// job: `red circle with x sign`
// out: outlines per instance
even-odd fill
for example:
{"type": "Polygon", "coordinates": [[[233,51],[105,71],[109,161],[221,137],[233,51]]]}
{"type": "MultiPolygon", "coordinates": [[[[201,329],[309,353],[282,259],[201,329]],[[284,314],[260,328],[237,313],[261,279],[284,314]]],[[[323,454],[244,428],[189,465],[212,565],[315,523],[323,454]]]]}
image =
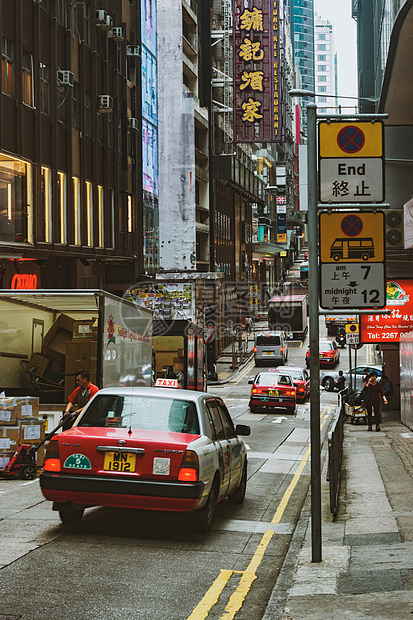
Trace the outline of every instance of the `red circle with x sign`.
{"type": "Polygon", "coordinates": [[[355,126],[346,126],[339,131],[337,138],[337,142],[340,149],[344,152],[348,154],[354,154],[360,151],[363,147],[365,143],[365,136],[363,131],[359,127],[355,126]]]}
{"type": "Polygon", "coordinates": [[[342,220],[341,225],[341,229],[343,233],[347,236],[352,237],[358,236],[362,232],[363,228],[363,223],[360,217],[356,215],[351,214],[346,216],[342,220]]]}

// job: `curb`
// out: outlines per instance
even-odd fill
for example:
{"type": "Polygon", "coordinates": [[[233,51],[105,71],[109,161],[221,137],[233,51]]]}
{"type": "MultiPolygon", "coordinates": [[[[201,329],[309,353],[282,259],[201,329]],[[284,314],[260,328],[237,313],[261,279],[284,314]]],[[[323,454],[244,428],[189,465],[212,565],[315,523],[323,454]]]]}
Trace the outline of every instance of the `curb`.
{"type": "Polygon", "coordinates": [[[207,382],[207,386],[225,385],[226,384],[232,381],[232,380],[236,374],[242,370],[249,362],[253,356],[253,351],[251,351],[245,361],[240,364],[238,368],[234,370],[228,378],[221,380],[213,382],[207,382]]]}

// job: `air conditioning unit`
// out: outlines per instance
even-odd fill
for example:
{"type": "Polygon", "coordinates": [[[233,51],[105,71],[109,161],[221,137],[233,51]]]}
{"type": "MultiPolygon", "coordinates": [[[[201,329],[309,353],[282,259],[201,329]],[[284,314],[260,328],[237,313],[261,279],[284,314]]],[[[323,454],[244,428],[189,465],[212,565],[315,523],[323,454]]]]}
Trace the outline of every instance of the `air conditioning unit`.
{"type": "Polygon", "coordinates": [[[385,227],[386,225],[385,235],[386,247],[389,249],[397,249],[404,248],[404,213],[403,209],[390,209],[385,216],[385,227]]]}
{"type": "Polygon", "coordinates": [[[98,26],[103,30],[109,30],[112,28],[113,22],[112,17],[103,10],[97,10],[96,13],[97,26],[98,26]]]}
{"type": "Polygon", "coordinates": [[[127,56],[136,57],[140,57],[141,55],[141,53],[140,46],[136,45],[128,45],[127,48],[127,56]]]}
{"type": "Polygon", "coordinates": [[[128,120],[128,125],[130,129],[138,130],[139,128],[138,120],[137,118],[129,117],[128,120]]]}
{"type": "Polygon", "coordinates": [[[113,40],[118,41],[122,41],[124,40],[123,29],[122,27],[114,27],[109,31],[109,35],[113,40]]]}
{"type": "Polygon", "coordinates": [[[102,113],[108,113],[113,111],[113,99],[111,96],[107,95],[98,95],[98,111],[102,113]]]}
{"type": "Polygon", "coordinates": [[[73,87],[74,85],[74,76],[73,72],[66,70],[62,70],[58,69],[57,74],[57,81],[58,85],[65,85],[73,87]]]}

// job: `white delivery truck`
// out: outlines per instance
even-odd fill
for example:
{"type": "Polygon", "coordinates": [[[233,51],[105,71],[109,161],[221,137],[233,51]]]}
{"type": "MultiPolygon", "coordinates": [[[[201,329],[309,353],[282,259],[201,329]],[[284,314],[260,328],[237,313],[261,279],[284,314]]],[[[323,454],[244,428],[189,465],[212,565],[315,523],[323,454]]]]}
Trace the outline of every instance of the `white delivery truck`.
{"type": "Polygon", "coordinates": [[[57,423],[69,396],[75,387],[75,377],[78,371],[85,370],[90,373],[90,380],[100,388],[107,386],[149,386],[153,385],[154,367],[152,340],[152,311],[139,306],[101,290],[38,290],[26,291],[6,290],[0,291],[0,392],[5,392],[5,396],[38,396],[40,401],[40,413],[53,424],[57,423]]]}

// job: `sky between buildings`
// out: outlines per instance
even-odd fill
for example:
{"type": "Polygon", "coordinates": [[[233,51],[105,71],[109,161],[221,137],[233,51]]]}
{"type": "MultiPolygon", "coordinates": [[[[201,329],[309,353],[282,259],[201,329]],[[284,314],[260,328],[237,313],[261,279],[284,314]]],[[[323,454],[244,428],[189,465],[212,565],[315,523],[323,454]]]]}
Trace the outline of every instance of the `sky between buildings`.
{"type": "MultiPolygon", "coordinates": [[[[334,32],[335,50],[338,56],[338,94],[344,96],[357,96],[357,61],[356,38],[356,23],[351,16],[352,9],[351,0],[315,0],[315,10],[320,17],[324,20],[330,20],[334,27],[334,32]]],[[[352,101],[342,100],[342,105],[351,105],[352,101]]]]}

